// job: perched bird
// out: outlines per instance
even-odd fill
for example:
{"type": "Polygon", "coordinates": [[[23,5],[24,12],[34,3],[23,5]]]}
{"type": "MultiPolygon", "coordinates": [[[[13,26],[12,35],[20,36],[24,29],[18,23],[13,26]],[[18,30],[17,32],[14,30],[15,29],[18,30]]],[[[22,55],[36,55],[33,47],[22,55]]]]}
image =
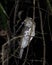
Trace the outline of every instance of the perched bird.
{"type": "Polygon", "coordinates": [[[23,37],[21,38],[20,47],[19,58],[21,59],[23,54],[24,48],[26,48],[28,45],[30,41],[31,43],[31,41],[35,35],[35,28],[36,26],[34,21],[33,23],[33,19],[29,17],[27,17],[24,21],[24,27],[22,31],[22,33],[23,37]]]}

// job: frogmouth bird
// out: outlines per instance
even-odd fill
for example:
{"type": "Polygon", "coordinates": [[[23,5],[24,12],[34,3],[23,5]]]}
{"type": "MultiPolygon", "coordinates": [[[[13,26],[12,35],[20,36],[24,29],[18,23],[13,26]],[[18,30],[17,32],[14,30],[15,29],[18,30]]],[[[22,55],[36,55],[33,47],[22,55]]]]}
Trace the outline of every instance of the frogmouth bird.
{"type": "Polygon", "coordinates": [[[24,20],[24,28],[22,30],[22,34],[23,36],[20,41],[20,47],[19,58],[21,59],[23,55],[24,48],[26,48],[31,41],[35,35],[35,29],[36,25],[32,18],[28,17],[24,20]]]}

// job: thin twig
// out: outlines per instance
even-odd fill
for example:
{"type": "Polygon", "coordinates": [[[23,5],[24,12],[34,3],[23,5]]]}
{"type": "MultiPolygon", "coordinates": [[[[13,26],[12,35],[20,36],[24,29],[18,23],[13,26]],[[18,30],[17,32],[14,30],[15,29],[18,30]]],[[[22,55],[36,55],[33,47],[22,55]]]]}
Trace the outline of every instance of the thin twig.
{"type": "MultiPolygon", "coordinates": [[[[41,26],[41,30],[43,39],[43,65],[45,65],[45,54],[46,50],[45,45],[46,47],[45,42],[44,33],[42,21],[42,14],[40,10],[39,8],[40,19],[41,26]]],[[[39,1],[38,2],[38,9],[39,7],[40,9],[39,1]]]]}
{"type": "MultiPolygon", "coordinates": [[[[15,54],[19,47],[14,51],[13,55],[12,53],[11,56],[10,56],[4,60],[3,59],[4,59],[4,55],[2,55],[2,63],[4,64],[7,60],[7,63],[9,59],[14,56],[15,58],[15,54]]],[[[3,49],[2,48],[2,50],[3,50],[3,49]]],[[[3,53],[2,52],[2,54],[3,54],[3,53]]]]}
{"type": "Polygon", "coordinates": [[[33,0],[33,6],[34,4],[33,11],[33,22],[35,19],[35,0],[33,0]]]}
{"type": "MultiPolygon", "coordinates": [[[[15,34],[15,28],[16,16],[18,9],[19,4],[19,0],[15,0],[15,5],[14,16],[13,25],[14,23],[13,28],[13,37],[15,34]]],[[[15,50],[15,39],[13,42],[13,50],[15,50]]]]}
{"type": "MultiPolygon", "coordinates": [[[[51,40],[52,42],[52,37],[51,30],[49,22],[49,13],[47,17],[48,21],[48,25],[50,34],[51,40]]],[[[49,12],[49,11],[48,10],[48,12],[49,12]]]]}
{"type": "Polygon", "coordinates": [[[14,17],[13,24],[14,22],[13,30],[14,28],[14,36],[15,34],[15,27],[16,15],[18,10],[19,0],[16,1],[16,0],[15,1],[15,3],[16,7],[15,5],[14,17]]]}

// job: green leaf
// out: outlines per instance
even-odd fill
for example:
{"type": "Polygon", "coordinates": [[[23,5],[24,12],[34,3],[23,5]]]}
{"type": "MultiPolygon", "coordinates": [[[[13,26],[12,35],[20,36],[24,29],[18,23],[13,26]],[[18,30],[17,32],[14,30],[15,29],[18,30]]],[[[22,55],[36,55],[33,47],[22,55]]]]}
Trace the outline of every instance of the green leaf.
{"type": "Polygon", "coordinates": [[[3,12],[6,17],[7,15],[7,18],[9,18],[6,12],[1,3],[0,4],[0,11],[2,11],[3,12]]]}
{"type": "Polygon", "coordinates": [[[5,31],[7,28],[7,21],[8,17],[7,19],[8,16],[6,12],[0,2],[0,28],[4,29],[5,31]]]}

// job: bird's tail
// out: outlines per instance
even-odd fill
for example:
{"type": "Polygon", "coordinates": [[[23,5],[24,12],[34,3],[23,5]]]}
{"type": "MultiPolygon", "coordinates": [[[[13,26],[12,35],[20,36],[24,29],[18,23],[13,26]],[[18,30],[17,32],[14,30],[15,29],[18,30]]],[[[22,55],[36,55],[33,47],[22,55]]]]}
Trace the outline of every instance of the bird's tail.
{"type": "Polygon", "coordinates": [[[23,53],[24,49],[22,48],[21,48],[19,53],[19,57],[21,60],[23,53]]]}

